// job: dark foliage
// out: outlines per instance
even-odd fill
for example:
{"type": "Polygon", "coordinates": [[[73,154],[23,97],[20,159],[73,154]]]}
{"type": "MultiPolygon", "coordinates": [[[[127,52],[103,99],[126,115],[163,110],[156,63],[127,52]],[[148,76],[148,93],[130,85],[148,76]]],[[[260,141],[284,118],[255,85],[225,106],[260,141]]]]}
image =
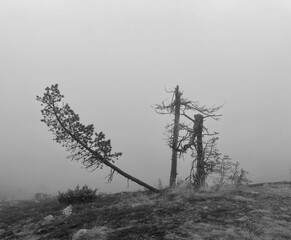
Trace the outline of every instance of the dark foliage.
{"type": "Polygon", "coordinates": [[[36,97],[43,107],[41,111],[44,118],[40,120],[45,123],[54,136],[54,140],[59,143],[70,152],[69,159],[79,161],[87,168],[94,170],[98,168],[101,168],[105,165],[111,169],[110,173],[108,176],[108,182],[112,181],[114,173],[118,173],[127,179],[132,181],[146,188],[153,192],[159,192],[159,190],[153,187],[125,172],[113,164],[123,153],[119,152],[112,153],[111,143],[110,139],[106,140],[103,132],[95,133],[93,124],[83,125],[80,121],[79,116],[73,111],[67,103],[62,102],[63,97],[58,88],[58,83],[44,89],[46,90],[42,97],[38,96],[36,97]]]}
{"type": "Polygon", "coordinates": [[[59,192],[58,201],[61,203],[69,204],[76,203],[81,203],[90,202],[96,199],[97,196],[96,195],[97,189],[92,190],[86,185],[84,185],[81,189],[79,185],[78,184],[74,190],[70,189],[66,192],[59,192]]]}
{"type": "Polygon", "coordinates": [[[67,103],[63,103],[62,100],[64,97],[60,92],[58,88],[58,83],[45,89],[46,91],[42,97],[37,96],[37,100],[40,101],[43,108],[41,111],[43,117],[42,121],[48,126],[50,131],[54,134],[54,140],[59,143],[71,153],[68,157],[72,160],[80,160],[85,167],[95,169],[99,167],[102,168],[103,162],[110,162],[114,163],[114,160],[118,158],[123,153],[112,153],[111,141],[105,139],[105,135],[103,132],[95,133],[93,124],[83,125],[80,121],[79,115],[74,112],[67,103]]]}

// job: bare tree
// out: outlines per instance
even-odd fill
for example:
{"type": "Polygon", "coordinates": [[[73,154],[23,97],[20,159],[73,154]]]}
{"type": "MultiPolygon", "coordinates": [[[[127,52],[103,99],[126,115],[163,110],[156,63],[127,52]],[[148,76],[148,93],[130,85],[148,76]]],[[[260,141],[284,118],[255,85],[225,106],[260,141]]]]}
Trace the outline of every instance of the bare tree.
{"type": "Polygon", "coordinates": [[[169,140],[169,144],[172,150],[171,165],[170,176],[169,185],[170,187],[174,187],[176,183],[177,173],[177,166],[178,150],[180,123],[180,112],[181,100],[182,92],[179,91],[179,86],[177,85],[175,89],[172,93],[173,93],[172,102],[168,105],[164,105],[164,101],[161,105],[155,105],[156,112],[160,113],[161,114],[174,114],[174,123],[166,127],[171,132],[171,136],[169,140]]]}
{"type": "Polygon", "coordinates": [[[111,182],[115,171],[124,177],[140,185],[153,192],[159,192],[159,190],[128,174],[113,164],[122,154],[121,152],[112,153],[111,141],[105,139],[105,134],[102,132],[96,133],[92,124],[85,126],[79,120],[79,116],[71,109],[69,105],[62,102],[63,97],[58,88],[58,83],[45,89],[46,91],[42,97],[37,96],[37,99],[43,107],[41,111],[43,118],[41,121],[45,123],[54,136],[54,140],[64,146],[70,154],[68,157],[72,160],[80,161],[87,168],[94,170],[98,168],[102,169],[104,165],[108,166],[111,170],[107,180],[111,182]]]}
{"type": "Polygon", "coordinates": [[[219,186],[223,186],[228,183],[229,178],[230,174],[230,172],[233,168],[233,163],[228,155],[225,155],[220,159],[219,164],[216,165],[213,172],[217,174],[218,174],[218,180],[216,184],[219,186]]]}
{"type": "Polygon", "coordinates": [[[223,157],[219,159],[218,163],[213,170],[214,174],[218,175],[218,178],[215,186],[219,188],[230,184],[236,186],[247,184],[251,182],[247,177],[248,172],[243,169],[238,166],[240,166],[239,162],[232,162],[231,158],[227,155],[224,155],[223,157]]]}
{"type": "Polygon", "coordinates": [[[221,109],[222,106],[212,107],[199,106],[198,102],[194,102],[182,97],[183,93],[179,90],[179,86],[177,86],[174,91],[167,91],[168,93],[172,93],[172,101],[166,105],[164,100],[161,104],[154,105],[155,111],[160,114],[174,114],[174,123],[166,125],[166,129],[169,134],[168,144],[172,150],[172,165],[170,179],[170,187],[174,186],[175,184],[177,172],[177,164],[173,164],[173,160],[176,161],[173,154],[179,155],[181,158],[190,148],[192,157],[194,158],[190,175],[193,177],[189,176],[195,183],[198,187],[204,186],[207,174],[213,168],[214,160],[217,156],[218,152],[216,148],[214,148],[216,140],[219,139],[214,137],[219,133],[215,132],[210,133],[207,128],[204,127],[203,123],[208,118],[218,120],[221,115],[216,113],[221,109]],[[202,140],[209,136],[213,140],[202,140]],[[196,170],[194,175],[194,164],[196,164],[196,170]],[[181,122],[179,118],[183,118],[181,122]]]}

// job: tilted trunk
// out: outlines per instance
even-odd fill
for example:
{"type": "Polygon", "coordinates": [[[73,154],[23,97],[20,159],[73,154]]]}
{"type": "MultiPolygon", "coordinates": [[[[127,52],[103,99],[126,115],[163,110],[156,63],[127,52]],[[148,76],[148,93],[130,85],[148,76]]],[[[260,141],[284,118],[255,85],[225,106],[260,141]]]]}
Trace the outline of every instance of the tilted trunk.
{"type": "Polygon", "coordinates": [[[56,111],[54,111],[55,113],[56,118],[60,125],[71,137],[71,138],[79,144],[89,152],[91,153],[93,158],[95,157],[97,159],[110,168],[124,177],[140,185],[153,192],[160,192],[159,190],[134,177],[128,174],[119,168],[112,164],[112,163],[105,159],[100,159],[96,152],[89,147],[72,134],[64,125],[60,118],[59,119],[58,115],[56,111]]]}
{"type": "Polygon", "coordinates": [[[153,192],[160,192],[159,190],[153,187],[138,179],[128,174],[119,168],[107,161],[103,161],[104,164],[112,169],[121,175],[130,180],[138,184],[139,185],[140,185],[153,192]]]}

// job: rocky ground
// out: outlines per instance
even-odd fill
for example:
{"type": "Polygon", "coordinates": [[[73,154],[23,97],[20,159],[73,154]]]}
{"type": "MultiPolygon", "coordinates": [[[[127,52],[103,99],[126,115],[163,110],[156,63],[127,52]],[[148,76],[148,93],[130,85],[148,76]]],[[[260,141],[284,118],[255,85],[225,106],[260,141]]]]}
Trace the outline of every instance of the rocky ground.
{"type": "Polygon", "coordinates": [[[151,239],[191,239],[195,240],[206,239],[219,239],[223,240],[232,239],[258,239],[269,240],[291,239],[291,184],[282,185],[266,185],[236,189],[225,189],[217,192],[209,191],[194,192],[185,185],[162,194],[150,194],[146,192],[122,193],[106,195],[100,193],[96,201],[85,204],[73,205],[69,212],[62,211],[68,206],[59,203],[53,198],[38,202],[34,201],[20,201],[0,204],[0,239],[43,240],[48,239],[52,240],[57,239],[108,239],[112,240],[151,239]]]}

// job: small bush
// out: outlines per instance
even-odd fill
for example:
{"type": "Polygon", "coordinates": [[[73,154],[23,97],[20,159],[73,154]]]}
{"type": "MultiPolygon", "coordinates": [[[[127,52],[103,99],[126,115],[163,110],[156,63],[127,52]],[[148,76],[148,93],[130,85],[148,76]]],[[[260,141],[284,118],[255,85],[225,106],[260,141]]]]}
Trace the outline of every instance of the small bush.
{"type": "Polygon", "coordinates": [[[91,189],[86,185],[84,185],[81,189],[79,185],[78,184],[74,190],[69,189],[67,192],[57,192],[59,193],[58,200],[61,203],[70,204],[75,203],[79,203],[90,202],[97,198],[96,194],[97,190],[98,189],[93,190],[91,189]]]}

